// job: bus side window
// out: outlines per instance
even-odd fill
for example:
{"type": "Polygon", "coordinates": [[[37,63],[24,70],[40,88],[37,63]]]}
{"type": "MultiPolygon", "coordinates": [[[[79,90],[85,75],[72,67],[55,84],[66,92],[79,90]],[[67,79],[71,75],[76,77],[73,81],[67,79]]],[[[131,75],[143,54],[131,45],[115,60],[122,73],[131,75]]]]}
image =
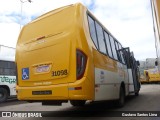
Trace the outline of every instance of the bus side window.
{"type": "Polygon", "coordinates": [[[116,48],[118,59],[121,63],[122,61],[122,60],[120,52],[118,45],[118,43],[119,42],[115,41],[116,48]]]}
{"type": "Polygon", "coordinates": [[[115,43],[113,37],[109,35],[110,39],[111,45],[112,50],[114,59],[118,60],[116,49],[115,47],[115,43]]]}
{"type": "Polygon", "coordinates": [[[14,62],[8,61],[0,61],[0,75],[11,75],[15,76],[16,75],[15,64],[14,62]]]}
{"type": "Polygon", "coordinates": [[[5,75],[6,71],[5,70],[6,66],[6,62],[4,61],[0,61],[0,75],[5,75]]]}
{"type": "Polygon", "coordinates": [[[108,53],[111,58],[113,58],[112,49],[111,51],[111,46],[108,33],[105,31],[104,34],[106,42],[107,48],[108,53]]]}
{"type": "Polygon", "coordinates": [[[123,53],[122,46],[118,43],[119,48],[122,61],[122,63],[126,64],[125,59],[125,57],[123,53]]]}
{"type": "Polygon", "coordinates": [[[89,25],[90,35],[97,49],[98,48],[99,48],[97,39],[95,26],[95,22],[88,14],[88,19],[89,25]]]}
{"type": "Polygon", "coordinates": [[[95,21],[96,25],[96,29],[98,41],[99,45],[99,49],[102,53],[107,54],[106,47],[104,40],[103,31],[102,27],[96,22],[95,21]]]}
{"type": "Polygon", "coordinates": [[[15,63],[14,62],[10,62],[10,74],[14,76],[16,75],[16,70],[15,63]]]}

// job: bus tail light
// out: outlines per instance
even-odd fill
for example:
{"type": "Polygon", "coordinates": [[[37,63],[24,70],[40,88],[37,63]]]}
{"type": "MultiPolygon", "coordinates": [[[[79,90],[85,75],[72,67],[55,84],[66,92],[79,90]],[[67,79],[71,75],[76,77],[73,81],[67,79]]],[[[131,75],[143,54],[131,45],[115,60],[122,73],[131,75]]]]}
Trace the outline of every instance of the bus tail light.
{"type": "Polygon", "coordinates": [[[76,68],[77,80],[81,79],[83,77],[86,67],[87,59],[87,55],[86,57],[85,53],[80,50],[77,49],[76,52],[76,68]]]}

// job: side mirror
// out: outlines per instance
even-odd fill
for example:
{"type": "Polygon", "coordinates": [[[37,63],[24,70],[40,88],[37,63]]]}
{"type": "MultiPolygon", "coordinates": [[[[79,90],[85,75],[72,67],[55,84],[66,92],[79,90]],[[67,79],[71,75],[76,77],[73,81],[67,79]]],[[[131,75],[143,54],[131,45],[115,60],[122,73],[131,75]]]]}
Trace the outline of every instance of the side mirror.
{"type": "Polygon", "coordinates": [[[136,61],[138,66],[140,66],[140,62],[138,61],[136,61]]]}
{"type": "Polygon", "coordinates": [[[155,62],[155,66],[158,66],[158,62],[156,60],[155,62]]]}

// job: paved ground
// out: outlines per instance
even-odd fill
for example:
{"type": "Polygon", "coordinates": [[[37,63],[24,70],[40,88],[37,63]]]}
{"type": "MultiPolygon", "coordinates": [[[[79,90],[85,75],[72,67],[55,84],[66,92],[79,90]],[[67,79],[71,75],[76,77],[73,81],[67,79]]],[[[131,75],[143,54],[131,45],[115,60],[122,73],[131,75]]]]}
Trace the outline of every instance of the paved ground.
{"type": "MultiPolygon", "coordinates": [[[[113,116],[118,114],[119,115],[123,115],[121,114],[128,115],[130,112],[132,115],[140,113],[141,115],[146,116],[145,111],[151,111],[152,113],[151,115],[158,113],[155,111],[159,111],[159,116],[160,114],[160,103],[159,105],[160,99],[160,85],[156,85],[152,84],[152,85],[145,84],[144,86],[143,84],[140,93],[139,97],[131,96],[126,99],[126,103],[124,107],[123,108],[119,108],[115,107],[114,102],[105,102],[101,103],[87,104],[86,106],[82,107],[73,107],[68,103],[66,103],[61,106],[43,106],[39,103],[28,103],[24,101],[9,101],[0,105],[0,111],[36,111],[47,111],[42,115],[47,116],[53,116],[57,118],[55,119],[69,119],[74,120],[76,116],[76,119],[96,119],[101,120],[105,119],[110,120],[160,120],[160,117],[105,117],[111,115],[113,116]],[[130,111],[132,111],[137,111],[134,113],[130,111]]],[[[7,118],[2,118],[5,119],[9,119],[7,118]]],[[[18,119],[16,118],[11,118],[14,119],[18,119]]],[[[27,118],[22,118],[25,119],[27,118]]],[[[31,118],[34,119],[36,118],[31,118]]]]}

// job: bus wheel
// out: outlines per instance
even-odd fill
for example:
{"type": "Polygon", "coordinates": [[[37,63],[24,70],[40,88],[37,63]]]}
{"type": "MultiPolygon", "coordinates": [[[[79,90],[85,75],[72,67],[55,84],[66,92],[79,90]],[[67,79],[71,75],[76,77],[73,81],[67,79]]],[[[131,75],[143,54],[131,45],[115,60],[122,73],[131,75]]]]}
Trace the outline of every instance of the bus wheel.
{"type": "Polygon", "coordinates": [[[8,91],[4,88],[0,88],[0,103],[5,102],[7,100],[8,96],[8,91]]]}
{"type": "Polygon", "coordinates": [[[71,105],[76,106],[84,106],[86,101],[84,100],[70,100],[71,105]]]}
{"type": "Polygon", "coordinates": [[[119,107],[123,107],[125,103],[125,93],[123,87],[120,88],[119,99],[117,101],[117,106],[119,107]]]}
{"type": "Polygon", "coordinates": [[[139,96],[139,91],[137,92],[135,92],[135,96],[139,96]]]}

